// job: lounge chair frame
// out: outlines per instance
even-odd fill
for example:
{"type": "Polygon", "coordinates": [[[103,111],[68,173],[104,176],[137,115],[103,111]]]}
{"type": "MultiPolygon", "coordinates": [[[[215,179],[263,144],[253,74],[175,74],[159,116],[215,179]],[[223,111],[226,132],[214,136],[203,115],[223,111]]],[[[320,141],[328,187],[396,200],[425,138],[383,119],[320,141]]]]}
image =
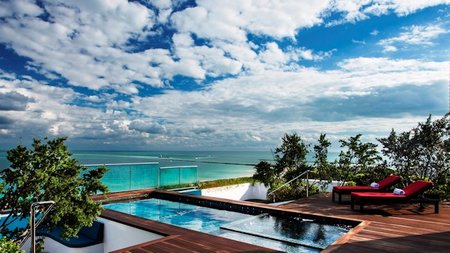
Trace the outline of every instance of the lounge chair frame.
{"type": "Polygon", "coordinates": [[[434,204],[434,213],[439,213],[439,206],[440,200],[438,199],[427,198],[423,197],[419,197],[419,198],[412,199],[408,199],[400,201],[398,199],[394,200],[382,199],[384,200],[366,200],[356,201],[356,200],[352,198],[351,201],[351,209],[355,211],[355,205],[359,205],[359,210],[361,213],[364,209],[364,205],[369,204],[377,204],[381,205],[386,204],[396,204],[415,203],[419,203],[421,207],[425,204],[434,204]]]}
{"type": "Polygon", "coordinates": [[[351,195],[352,192],[382,192],[399,182],[401,181],[401,177],[391,175],[379,181],[379,183],[389,178],[392,178],[392,182],[387,183],[386,185],[380,188],[373,188],[369,186],[362,186],[350,187],[347,189],[339,189],[339,187],[333,187],[332,192],[332,201],[335,202],[336,200],[336,193],[338,196],[338,203],[342,203],[342,195],[351,195]]]}
{"type": "Polygon", "coordinates": [[[429,189],[433,187],[433,183],[419,180],[403,188],[407,195],[396,195],[392,193],[377,193],[369,192],[351,193],[351,209],[354,210],[355,205],[359,205],[359,210],[362,211],[364,210],[364,205],[369,204],[392,204],[415,203],[419,203],[422,208],[424,203],[429,203],[434,204],[435,208],[435,213],[439,213],[439,208],[440,198],[428,198],[423,196],[424,192],[429,189]],[[361,194],[366,194],[366,196],[361,196],[361,194]]]}

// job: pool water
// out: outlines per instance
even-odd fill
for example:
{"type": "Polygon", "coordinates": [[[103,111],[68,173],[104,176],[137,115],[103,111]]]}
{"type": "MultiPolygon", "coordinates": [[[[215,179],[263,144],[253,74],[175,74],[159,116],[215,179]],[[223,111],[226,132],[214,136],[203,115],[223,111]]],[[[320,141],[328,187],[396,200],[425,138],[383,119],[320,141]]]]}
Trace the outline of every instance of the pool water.
{"type": "Polygon", "coordinates": [[[258,215],[258,216],[188,204],[160,199],[147,199],[137,201],[120,203],[106,204],[105,208],[177,226],[249,243],[286,252],[319,252],[344,234],[348,232],[348,228],[342,228],[337,226],[317,223],[310,220],[302,220],[292,217],[278,217],[267,214],[258,215]]]}

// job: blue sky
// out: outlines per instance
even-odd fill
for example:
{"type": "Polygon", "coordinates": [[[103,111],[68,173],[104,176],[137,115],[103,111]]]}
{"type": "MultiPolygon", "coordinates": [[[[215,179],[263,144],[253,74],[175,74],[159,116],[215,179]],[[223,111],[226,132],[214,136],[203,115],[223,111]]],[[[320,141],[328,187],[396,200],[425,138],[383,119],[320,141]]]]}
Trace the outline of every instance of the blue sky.
{"type": "Polygon", "coordinates": [[[0,149],[7,149],[19,144],[29,144],[32,138],[67,136],[72,149],[124,150],[268,150],[278,145],[284,133],[296,132],[312,143],[323,131],[334,142],[360,132],[368,142],[386,136],[392,128],[401,131],[408,130],[431,114],[438,117],[449,111],[448,95],[450,68],[450,1],[353,0],[217,1],[210,0],[188,1],[181,0],[129,1],[122,0],[48,1],[16,0],[0,2],[0,149]]]}

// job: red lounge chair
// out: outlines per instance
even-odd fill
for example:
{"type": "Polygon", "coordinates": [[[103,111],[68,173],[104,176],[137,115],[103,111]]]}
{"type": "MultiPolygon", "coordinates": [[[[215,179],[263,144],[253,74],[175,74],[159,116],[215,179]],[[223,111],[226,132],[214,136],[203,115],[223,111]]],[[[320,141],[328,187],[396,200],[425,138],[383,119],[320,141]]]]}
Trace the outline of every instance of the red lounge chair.
{"type": "Polygon", "coordinates": [[[360,211],[362,211],[364,204],[378,204],[401,203],[433,203],[435,206],[435,213],[439,213],[439,199],[428,199],[419,196],[434,185],[431,182],[419,180],[403,188],[404,194],[398,195],[391,192],[355,192],[351,193],[351,207],[354,211],[354,205],[359,203],[360,207],[360,211]]]}
{"type": "Polygon", "coordinates": [[[401,177],[399,176],[392,175],[385,178],[378,182],[379,186],[378,188],[374,188],[369,186],[337,186],[333,187],[332,194],[332,201],[335,202],[335,194],[338,194],[338,198],[340,204],[342,200],[342,195],[347,194],[345,195],[349,195],[353,192],[381,192],[394,185],[401,181],[401,177]]]}

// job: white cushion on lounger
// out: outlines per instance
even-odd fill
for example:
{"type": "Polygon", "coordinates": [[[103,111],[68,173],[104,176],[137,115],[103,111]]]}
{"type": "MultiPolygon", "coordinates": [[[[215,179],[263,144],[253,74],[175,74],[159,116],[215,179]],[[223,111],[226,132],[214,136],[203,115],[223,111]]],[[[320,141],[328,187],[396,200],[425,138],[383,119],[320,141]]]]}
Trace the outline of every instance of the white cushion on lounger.
{"type": "Polygon", "coordinates": [[[394,194],[399,195],[404,195],[405,193],[402,189],[396,188],[395,188],[393,192],[394,194]]]}

